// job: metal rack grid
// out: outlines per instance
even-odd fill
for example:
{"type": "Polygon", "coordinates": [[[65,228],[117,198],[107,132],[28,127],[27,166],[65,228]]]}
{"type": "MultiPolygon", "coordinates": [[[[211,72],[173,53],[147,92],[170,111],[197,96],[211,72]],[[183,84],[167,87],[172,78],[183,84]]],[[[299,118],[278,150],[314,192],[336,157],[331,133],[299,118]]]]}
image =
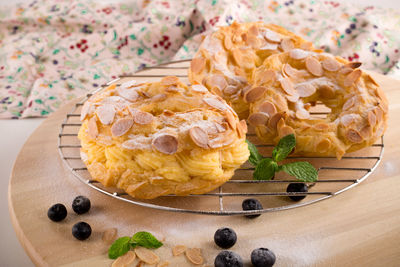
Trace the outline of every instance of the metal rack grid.
{"type": "MultiPolygon", "coordinates": [[[[289,209],[304,206],[330,198],[350,189],[359,184],[372,174],[381,161],[384,150],[383,136],[379,143],[375,143],[369,148],[362,150],[359,154],[355,153],[344,156],[340,162],[334,157],[300,157],[288,156],[289,160],[297,159],[310,160],[318,168],[319,180],[309,185],[310,190],[306,193],[288,193],[283,191],[289,183],[300,182],[290,177],[277,177],[272,180],[264,181],[252,180],[252,173],[254,169],[247,163],[237,170],[234,177],[216,190],[205,194],[199,195],[180,196],[170,195],[151,200],[134,199],[127,194],[115,188],[107,188],[91,178],[79,155],[80,146],[77,133],[81,124],[79,120],[81,107],[88,97],[110,85],[128,77],[145,80],[162,77],[166,75],[173,75],[187,79],[186,72],[190,60],[180,60],[144,69],[132,75],[119,77],[88,94],[85,98],[75,105],[71,112],[67,114],[60,128],[58,142],[58,150],[63,161],[75,177],[90,187],[102,193],[120,200],[144,207],[176,212],[191,213],[211,215],[249,215],[289,209]],[[264,210],[242,211],[241,202],[244,197],[255,197],[260,198],[267,197],[268,201],[263,202],[264,210]],[[288,197],[295,195],[307,196],[303,201],[297,202],[290,201],[288,197]],[[354,167],[355,163],[362,167],[354,167]],[[340,179],[336,179],[336,175],[340,175],[340,179]],[[183,202],[187,205],[179,205],[183,202]]],[[[273,145],[257,144],[259,151],[272,149],[273,145]]],[[[327,115],[328,111],[315,111],[310,114],[317,117],[327,115]]],[[[247,136],[250,141],[257,142],[255,134],[250,132],[247,136]]]]}

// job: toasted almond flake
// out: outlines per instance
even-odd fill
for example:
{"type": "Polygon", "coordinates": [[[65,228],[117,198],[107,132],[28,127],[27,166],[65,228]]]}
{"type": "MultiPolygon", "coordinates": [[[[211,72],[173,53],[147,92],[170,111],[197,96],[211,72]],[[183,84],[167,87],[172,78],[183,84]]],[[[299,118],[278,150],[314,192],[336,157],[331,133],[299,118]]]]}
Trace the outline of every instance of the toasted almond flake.
{"type": "Polygon", "coordinates": [[[354,69],[358,68],[363,64],[360,62],[351,62],[346,64],[343,66],[354,69]]]}
{"type": "Polygon", "coordinates": [[[215,127],[219,133],[225,132],[228,128],[228,126],[229,128],[228,123],[224,122],[222,124],[218,123],[214,123],[215,127]]]}
{"type": "Polygon", "coordinates": [[[207,86],[212,87],[217,87],[221,90],[223,90],[228,84],[224,76],[222,75],[221,75],[218,74],[210,76],[207,80],[207,86]]]}
{"type": "Polygon", "coordinates": [[[284,78],[280,80],[280,83],[282,88],[286,93],[290,95],[293,95],[297,92],[295,92],[293,84],[289,78],[284,78]]]}
{"type": "Polygon", "coordinates": [[[258,27],[256,25],[252,25],[248,30],[248,33],[256,36],[260,33],[259,32],[258,27]]]}
{"type": "Polygon", "coordinates": [[[301,84],[296,86],[295,88],[300,97],[308,97],[312,95],[316,92],[316,89],[312,84],[308,83],[304,83],[306,84],[301,84]]]}
{"type": "Polygon", "coordinates": [[[208,91],[206,87],[200,84],[195,84],[191,86],[192,90],[196,92],[205,93],[209,92],[208,91]]]}
{"type": "Polygon", "coordinates": [[[201,254],[201,250],[196,248],[188,248],[185,252],[185,254],[188,260],[195,265],[200,265],[204,263],[204,260],[201,254]]]}
{"type": "Polygon", "coordinates": [[[327,58],[321,62],[323,68],[328,71],[335,72],[333,71],[338,71],[340,68],[341,67],[339,62],[336,60],[332,58],[327,58]]]}
{"type": "Polygon", "coordinates": [[[281,37],[275,32],[269,29],[265,29],[264,31],[264,35],[265,39],[266,39],[271,42],[278,43],[281,41],[281,37]]]}
{"type": "Polygon", "coordinates": [[[226,110],[225,112],[226,118],[226,120],[229,126],[233,129],[235,129],[236,125],[236,118],[232,113],[230,110],[226,110]]]}
{"type": "Polygon", "coordinates": [[[346,75],[352,72],[353,70],[352,68],[346,67],[342,67],[339,71],[340,74],[346,75]]]}
{"type": "Polygon", "coordinates": [[[327,131],[329,129],[329,125],[325,123],[319,123],[315,125],[312,127],[318,131],[327,131]]]}
{"type": "Polygon", "coordinates": [[[117,228],[108,228],[110,229],[106,229],[103,233],[102,239],[104,243],[110,244],[115,241],[115,240],[117,236],[117,228]]]}
{"type": "Polygon", "coordinates": [[[298,109],[296,112],[296,117],[299,119],[306,119],[310,118],[310,115],[308,111],[304,109],[298,109]]]}
{"type": "Polygon", "coordinates": [[[276,79],[276,72],[273,70],[267,70],[263,71],[260,75],[261,76],[260,81],[261,85],[265,83],[272,82],[270,81],[275,81],[276,79]]]}
{"type": "Polygon", "coordinates": [[[381,122],[383,120],[383,116],[384,114],[381,108],[379,106],[374,109],[375,116],[376,114],[376,119],[377,123],[381,122]]]}
{"type": "Polygon", "coordinates": [[[224,41],[224,45],[225,49],[229,51],[230,50],[233,48],[233,44],[230,36],[229,35],[225,35],[224,41]]]}
{"type": "MultiPolygon", "coordinates": [[[[166,76],[168,77],[164,77],[161,81],[161,84],[165,86],[169,86],[178,84],[179,82],[179,78],[175,76],[166,76]]],[[[192,61],[193,62],[194,58],[192,61]]]]}
{"type": "Polygon", "coordinates": [[[157,266],[158,267],[166,267],[170,265],[169,261],[162,261],[158,263],[157,266]]]}
{"type": "Polygon", "coordinates": [[[93,117],[88,121],[88,132],[89,136],[93,139],[97,139],[95,138],[97,137],[99,133],[97,125],[96,119],[97,118],[93,117]]]}
{"type": "Polygon", "coordinates": [[[154,117],[151,113],[138,110],[133,114],[133,119],[135,123],[143,125],[149,124],[153,121],[154,117]]]}
{"type": "Polygon", "coordinates": [[[153,148],[162,153],[171,155],[172,154],[176,153],[176,152],[178,148],[178,140],[176,136],[169,134],[161,134],[159,135],[153,139],[152,144],[153,148]]]}
{"type": "Polygon", "coordinates": [[[346,127],[347,127],[354,122],[355,119],[354,114],[346,114],[342,116],[341,115],[340,122],[346,127]]]}
{"type": "Polygon", "coordinates": [[[361,135],[357,130],[353,129],[349,129],[346,133],[346,137],[350,142],[357,143],[361,143],[363,141],[363,137],[361,135]]]}
{"type": "Polygon", "coordinates": [[[238,34],[234,34],[232,37],[233,44],[234,43],[239,43],[243,41],[243,40],[242,36],[238,34]]]}
{"type": "Polygon", "coordinates": [[[135,80],[131,80],[126,82],[125,82],[120,85],[120,87],[124,89],[132,87],[137,84],[137,81],[135,80]]]}
{"type": "Polygon", "coordinates": [[[385,101],[381,101],[378,106],[381,108],[384,113],[387,113],[388,111],[388,103],[385,101]]]}
{"type": "Polygon", "coordinates": [[[221,110],[223,111],[227,109],[227,105],[223,102],[215,98],[207,97],[205,98],[203,98],[203,102],[204,102],[210,106],[216,109],[221,110]]]}
{"type": "Polygon", "coordinates": [[[260,47],[261,43],[259,39],[255,36],[253,35],[249,35],[246,40],[246,44],[253,48],[254,49],[256,49],[260,47]]]}
{"type": "Polygon", "coordinates": [[[308,52],[301,49],[294,49],[290,50],[289,54],[290,58],[297,60],[301,60],[307,57],[309,54],[308,52]]]}
{"type": "Polygon", "coordinates": [[[367,74],[366,77],[366,79],[369,79],[375,86],[379,86],[379,85],[372,76],[371,76],[367,74]]]}
{"type": "MultiPolygon", "coordinates": [[[[290,134],[295,134],[295,132],[293,128],[289,126],[285,126],[287,125],[281,127],[279,128],[278,126],[278,130],[279,136],[280,138],[284,137],[290,134]]],[[[282,121],[283,121],[283,119],[279,120],[282,121]]]]}
{"type": "Polygon", "coordinates": [[[360,135],[365,139],[369,138],[370,134],[371,136],[372,131],[372,127],[368,125],[364,126],[360,131],[360,135]]]}
{"type": "Polygon", "coordinates": [[[165,88],[165,91],[168,93],[175,93],[179,92],[179,89],[175,86],[169,86],[165,88]]]}
{"type": "Polygon", "coordinates": [[[198,146],[204,148],[208,148],[208,140],[209,140],[207,132],[200,127],[198,126],[194,126],[189,130],[189,134],[193,142],[198,146]]]}
{"type": "Polygon", "coordinates": [[[331,145],[331,141],[328,139],[324,139],[318,143],[316,149],[318,153],[323,153],[329,151],[331,145]]]}
{"type": "Polygon", "coordinates": [[[129,265],[134,262],[134,261],[136,257],[135,253],[133,251],[129,251],[123,255],[119,257],[113,262],[111,266],[114,267],[125,267],[129,265]]]}
{"type": "Polygon", "coordinates": [[[278,48],[278,44],[274,43],[270,43],[269,42],[265,43],[261,48],[260,46],[259,50],[277,50],[278,48]]]}
{"type": "Polygon", "coordinates": [[[155,102],[159,102],[163,101],[167,99],[167,95],[163,93],[155,95],[151,98],[151,101],[155,102]]]}
{"type": "Polygon", "coordinates": [[[139,95],[135,88],[131,89],[125,88],[118,88],[117,91],[118,95],[131,102],[132,102],[136,101],[139,97],[139,95]]]}
{"type": "Polygon", "coordinates": [[[259,87],[254,87],[247,91],[246,92],[244,95],[244,99],[247,103],[251,103],[256,101],[261,98],[264,93],[265,92],[267,88],[262,86],[257,86],[259,87]]]}
{"type": "Polygon", "coordinates": [[[281,95],[279,94],[277,94],[273,96],[274,103],[278,111],[279,110],[286,110],[287,108],[287,102],[285,98],[281,95]]]}
{"type": "Polygon", "coordinates": [[[293,103],[296,103],[299,99],[300,98],[299,94],[295,93],[294,95],[285,95],[285,96],[288,100],[289,101],[293,103]]]}
{"type": "Polygon", "coordinates": [[[245,120],[241,120],[241,121],[237,123],[236,128],[239,138],[241,138],[245,137],[245,136],[247,132],[247,124],[245,120]]]}
{"type": "Polygon", "coordinates": [[[91,103],[87,101],[86,101],[82,107],[80,118],[80,121],[83,121],[85,119],[89,112],[91,105],[91,103]]]}
{"type": "Polygon", "coordinates": [[[377,121],[375,113],[372,110],[368,112],[368,124],[372,127],[374,127],[375,126],[377,121]]]}
{"type": "Polygon", "coordinates": [[[283,68],[283,72],[289,76],[289,77],[296,78],[298,74],[298,70],[294,68],[289,64],[285,64],[283,68]]]}
{"type": "Polygon", "coordinates": [[[223,89],[224,94],[228,95],[232,95],[238,92],[239,91],[239,87],[237,86],[228,85],[224,90],[223,89]]]}
{"type": "Polygon", "coordinates": [[[352,96],[354,97],[349,98],[344,104],[342,108],[343,112],[344,111],[348,110],[353,107],[356,101],[355,100],[355,96],[352,96]]]}
{"type": "Polygon", "coordinates": [[[132,127],[133,123],[133,122],[132,118],[123,118],[119,119],[112,125],[111,130],[112,135],[117,137],[120,136],[121,136],[128,132],[131,127],[132,127]]]}
{"type": "Polygon", "coordinates": [[[348,87],[349,86],[353,85],[354,83],[358,81],[358,80],[361,76],[362,75],[362,71],[360,69],[356,69],[346,76],[344,80],[344,86],[348,87]]]}
{"type": "Polygon", "coordinates": [[[270,117],[276,113],[277,113],[277,110],[274,104],[268,101],[266,101],[262,104],[261,104],[258,110],[261,112],[268,114],[269,116],[270,117]]]}
{"type": "Polygon", "coordinates": [[[172,248],[172,252],[173,256],[178,256],[184,253],[186,250],[187,249],[186,246],[182,245],[177,245],[172,248]]]}
{"type": "Polygon", "coordinates": [[[292,40],[290,39],[292,38],[286,38],[282,39],[282,40],[280,44],[280,46],[284,52],[287,52],[293,49],[294,48],[294,44],[292,40]]]}
{"type": "Polygon", "coordinates": [[[143,261],[139,261],[136,266],[137,267],[142,267],[145,263],[143,261]]]}
{"type": "Polygon", "coordinates": [[[305,63],[306,68],[309,72],[315,76],[319,76],[318,77],[323,75],[323,69],[321,64],[316,58],[309,56],[311,57],[307,57],[305,63]]]}
{"type": "Polygon", "coordinates": [[[334,89],[330,86],[326,85],[320,85],[318,89],[319,95],[323,98],[327,99],[331,99],[335,97],[335,93],[334,89]]]}
{"type": "Polygon", "coordinates": [[[310,50],[314,47],[313,46],[312,42],[305,42],[301,44],[300,47],[302,49],[306,50],[310,50]]]}
{"type": "Polygon", "coordinates": [[[164,110],[163,113],[163,115],[167,116],[171,116],[175,115],[175,112],[168,110],[164,110]]]}
{"type": "Polygon", "coordinates": [[[243,57],[242,58],[242,53],[240,49],[234,49],[232,52],[233,57],[237,65],[238,63],[239,67],[242,63],[243,57]]]}
{"type": "Polygon", "coordinates": [[[279,113],[275,113],[274,116],[273,114],[269,121],[268,126],[270,129],[275,130],[277,129],[277,125],[279,121],[283,118],[284,118],[284,113],[280,112],[279,113]]]}
{"type": "Polygon", "coordinates": [[[262,125],[266,125],[269,119],[269,115],[267,113],[257,112],[252,114],[248,117],[248,121],[251,125],[255,126],[262,125]]]}
{"type": "Polygon", "coordinates": [[[192,59],[190,66],[192,72],[196,74],[201,73],[205,68],[206,64],[206,60],[203,58],[196,58],[192,59]]]}
{"type": "Polygon", "coordinates": [[[383,88],[378,87],[376,90],[376,93],[379,98],[384,102],[386,103],[387,101],[386,95],[385,94],[382,89],[383,88]]]}
{"type": "Polygon", "coordinates": [[[109,104],[105,104],[100,106],[96,109],[96,113],[101,123],[105,125],[111,124],[113,122],[115,115],[115,109],[113,105],[109,104]]]}
{"type": "Polygon", "coordinates": [[[138,258],[144,262],[151,265],[158,263],[160,260],[160,258],[155,253],[148,249],[143,247],[136,247],[135,250],[135,252],[138,258]]]}

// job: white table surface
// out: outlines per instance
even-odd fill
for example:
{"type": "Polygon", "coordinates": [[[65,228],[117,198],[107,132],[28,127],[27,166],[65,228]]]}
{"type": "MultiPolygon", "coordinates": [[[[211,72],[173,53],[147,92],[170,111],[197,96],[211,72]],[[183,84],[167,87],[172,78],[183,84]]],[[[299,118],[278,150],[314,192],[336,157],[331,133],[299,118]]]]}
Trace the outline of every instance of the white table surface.
{"type": "MultiPolygon", "coordinates": [[[[0,194],[0,214],[5,215],[0,217],[0,235],[1,239],[0,246],[0,266],[11,267],[15,267],[34,266],[22,248],[17,239],[10,221],[8,209],[7,196],[8,182],[13,164],[19,151],[29,136],[39,125],[45,119],[26,119],[22,120],[0,120],[0,194]]],[[[375,5],[390,8],[400,8],[400,1],[396,0],[340,0],[336,2],[352,2],[359,5],[375,5]]],[[[4,5],[12,3],[31,2],[26,0],[0,0],[0,5],[4,5]]],[[[98,2],[113,2],[113,0],[102,0],[98,2]]]]}

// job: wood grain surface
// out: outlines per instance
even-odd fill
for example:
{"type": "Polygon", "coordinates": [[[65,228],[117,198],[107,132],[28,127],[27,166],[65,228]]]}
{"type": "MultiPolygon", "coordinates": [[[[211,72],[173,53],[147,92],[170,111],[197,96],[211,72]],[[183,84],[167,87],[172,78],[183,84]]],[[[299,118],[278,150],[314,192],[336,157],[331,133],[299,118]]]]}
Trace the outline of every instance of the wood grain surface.
{"type": "Polygon", "coordinates": [[[59,127],[66,114],[71,109],[73,102],[67,105],[49,117],[34,133],[27,141],[16,160],[9,184],[9,210],[16,233],[25,250],[37,266],[110,266],[112,261],[107,258],[108,245],[103,242],[101,237],[104,230],[114,227],[118,229],[118,236],[129,235],[141,230],[150,231],[166,244],[155,252],[162,258],[169,261],[171,266],[192,266],[184,256],[172,257],[171,248],[178,244],[202,248],[206,263],[212,267],[215,256],[220,252],[212,240],[216,229],[223,226],[231,227],[236,230],[239,242],[231,249],[241,255],[246,266],[250,266],[250,254],[253,249],[259,247],[266,247],[274,251],[277,257],[276,266],[400,266],[400,81],[374,74],[375,78],[382,86],[388,97],[390,104],[388,129],[385,135],[385,150],[383,161],[373,174],[362,184],[333,198],[308,206],[285,211],[264,214],[255,220],[250,220],[240,216],[223,217],[174,213],[139,207],[106,196],[90,188],[79,181],[67,170],[58,153],[57,144],[59,127]],[[72,225],[79,221],[86,221],[92,226],[93,234],[87,241],[78,241],[71,234],[72,225]],[[54,203],[65,203],[69,212],[66,219],[59,223],[51,222],[47,217],[47,209],[54,203]],[[72,199],[78,195],[86,195],[91,199],[92,208],[88,214],[78,215],[74,214],[71,208],[72,199]]]}

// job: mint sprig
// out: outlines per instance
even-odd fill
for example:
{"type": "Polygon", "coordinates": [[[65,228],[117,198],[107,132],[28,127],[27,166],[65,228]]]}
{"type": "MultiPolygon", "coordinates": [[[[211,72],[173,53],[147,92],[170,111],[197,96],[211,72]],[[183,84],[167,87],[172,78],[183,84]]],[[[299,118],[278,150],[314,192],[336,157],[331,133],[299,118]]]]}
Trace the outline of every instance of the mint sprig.
{"type": "Polygon", "coordinates": [[[278,165],[278,163],[286,158],[294,148],[296,145],[296,140],[294,134],[291,134],[286,136],[279,140],[278,144],[273,150],[272,154],[272,158],[264,158],[258,151],[255,145],[250,142],[251,141],[246,140],[250,153],[249,162],[256,167],[252,177],[256,180],[271,180],[274,176],[276,172],[283,171],[295,177],[299,180],[305,182],[315,182],[318,178],[318,173],[316,169],[308,162],[296,162],[278,165]]]}
{"type": "Polygon", "coordinates": [[[119,238],[111,245],[108,251],[108,255],[110,259],[115,259],[123,255],[128,252],[130,248],[134,248],[140,246],[147,248],[157,248],[162,247],[163,243],[156,239],[152,234],[147,232],[142,231],[135,233],[132,237],[126,236],[119,238]]]}

